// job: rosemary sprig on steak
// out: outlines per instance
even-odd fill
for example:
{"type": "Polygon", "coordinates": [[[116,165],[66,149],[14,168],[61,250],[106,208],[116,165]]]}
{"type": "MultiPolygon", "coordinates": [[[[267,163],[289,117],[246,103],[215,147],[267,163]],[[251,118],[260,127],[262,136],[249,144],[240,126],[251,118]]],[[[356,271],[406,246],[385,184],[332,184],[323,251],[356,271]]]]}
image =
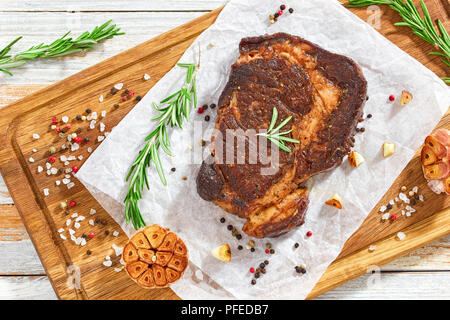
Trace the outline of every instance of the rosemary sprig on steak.
{"type": "MultiPolygon", "coordinates": [[[[411,28],[412,32],[421,38],[428,42],[441,51],[433,51],[428,54],[441,56],[441,60],[448,66],[450,67],[450,37],[443,24],[438,18],[436,21],[438,32],[436,31],[425,3],[421,0],[420,3],[423,13],[423,19],[420,15],[412,0],[349,0],[348,7],[360,7],[380,4],[381,5],[386,4],[392,9],[399,13],[404,22],[395,23],[396,26],[406,26],[411,28]]],[[[446,83],[450,83],[450,79],[447,77],[442,78],[446,83]]]]}
{"type": "Polygon", "coordinates": [[[96,26],[92,32],[87,31],[82,34],[76,39],[66,38],[69,35],[70,31],[65,34],[60,38],[56,40],[52,43],[47,45],[43,43],[32,47],[25,51],[12,55],[8,55],[13,45],[21,39],[22,37],[17,38],[0,51],[0,71],[9,75],[12,76],[12,73],[8,70],[10,69],[22,66],[26,64],[27,60],[31,60],[39,58],[55,58],[78,53],[84,50],[93,49],[94,45],[103,40],[109,39],[124,34],[115,24],[110,25],[112,19],[100,26],[96,26]]]}
{"type": "Polygon", "coordinates": [[[284,120],[275,128],[274,127],[277,121],[278,117],[278,110],[274,106],[271,122],[268,129],[266,133],[258,133],[257,135],[263,136],[276,145],[281,149],[287,152],[292,152],[283,142],[299,143],[299,141],[295,139],[287,137],[285,136],[292,132],[292,129],[284,132],[279,132],[279,130],[287,124],[291,120],[292,116],[290,116],[284,120]]]}
{"type": "Polygon", "coordinates": [[[159,121],[157,126],[145,139],[146,143],[129,170],[126,181],[129,181],[128,191],[124,200],[126,219],[127,223],[131,222],[136,230],[146,225],[139,209],[138,202],[142,197],[142,192],[144,188],[144,183],[149,190],[149,183],[146,170],[154,164],[163,185],[167,185],[159,153],[160,147],[168,156],[174,156],[170,149],[170,142],[167,133],[167,127],[178,127],[182,130],[183,119],[189,122],[191,108],[196,108],[197,104],[196,77],[196,73],[199,66],[194,64],[184,63],[178,63],[177,66],[187,69],[187,74],[185,82],[181,89],[162,100],[159,104],[153,103],[154,108],[161,113],[151,119],[159,121]]]}

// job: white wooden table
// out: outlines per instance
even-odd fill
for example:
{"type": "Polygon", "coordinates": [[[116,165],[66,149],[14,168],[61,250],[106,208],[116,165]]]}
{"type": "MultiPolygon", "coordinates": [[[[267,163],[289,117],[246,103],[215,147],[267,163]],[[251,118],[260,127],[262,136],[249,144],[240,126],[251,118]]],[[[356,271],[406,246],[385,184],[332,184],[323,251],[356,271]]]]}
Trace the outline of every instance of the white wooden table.
{"type": "MultiPolygon", "coordinates": [[[[71,0],[46,2],[39,0],[16,1],[0,0],[0,48],[19,35],[25,36],[14,48],[25,49],[32,45],[53,40],[60,36],[67,30],[71,30],[77,35],[112,18],[127,34],[107,41],[86,54],[70,58],[50,61],[32,62],[28,66],[14,70],[14,77],[0,75],[0,108],[49,84],[53,83],[199,16],[224,4],[227,0],[187,0],[183,1],[169,0],[71,0]]],[[[359,278],[323,295],[320,299],[450,299],[450,235],[398,260],[382,267],[380,273],[359,278]]],[[[57,299],[48,279],[0,175],[0,299],[57,299]]]]}

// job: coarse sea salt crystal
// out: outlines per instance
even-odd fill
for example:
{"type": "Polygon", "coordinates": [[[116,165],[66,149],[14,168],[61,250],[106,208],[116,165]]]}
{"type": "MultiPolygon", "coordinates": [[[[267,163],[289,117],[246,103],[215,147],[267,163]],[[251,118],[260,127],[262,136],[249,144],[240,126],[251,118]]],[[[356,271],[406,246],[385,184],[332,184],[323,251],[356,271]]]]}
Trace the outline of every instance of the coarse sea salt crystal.
{"type": "Polygon", "coordinates": [[[60,228],[59,230],[58,228],[58,233],[60,233],[64,232],[64,228],[60,228]]]}
{"type": "Polygon", "coordinates": [[[418,186],[414,186],[412,189],[413,192],[416,193],[418,192],[418,186]]]}
{"type": "Polygon", "coordinates": [[[48,162],[46,162],[46,168],[49,169],[51,168],[51,164],[48,162]]]}
{"type": "Polygon", "coordinates": [[[66,222],[66,226],[69,226],[71,224],[72,220],[71,219],[67,219],[66,222]]]}
{"type": "Polygon", "coordinates": [[[46,174],[50,176],[51,174],[51,170],[47,170],[46,173],[46,174]]]}
{"type": "Polygon", "coordinates": [[[61,239],[66,240],[67,240],[66,236],[65,236],[62,234],[60,234],[61,239]]]}
{"type": "Polygon", "coordinates": [[[47,196],[49,195],[49,189],[48,188],[44,188],[43,191],[44,195],[47,196]]]}
{"type": "Polygon", "coordinates": [[[96,120],[92,120],[90,123],[89,127],[90,129],[94,129],[95,128],[96,120]]]}
{"type": "Polygon", "coordinates": [[[64,123],[67,123],[69,120],[68,116],[64,116],[61,118],[64,123]]]}
{"type": "Polygon", "coordinates": [[[105,260],[111,260],[111,257],[109,255],[105,257],[105,260]]]}
{"type": "Polygon", "coordinates": [[[106,115],[106,110],[102,110],[104,111],[101,111],[101,116],[103,119],[106,115]]]}
{"type": "Polygon", "coordinates": [[[407,217],[411,217],[411,212],[407,211],[406,214],[407,217]]]}
{"type": "Polygon", "coordinates": [[[114,88],[117,90],[121,90],[123,87],[123,83],[118,83],[114,85],[114,88]]]}
{"type": "Polygon", "coordinates": [[[92,152],[92,148],[90,147],[89,146],[87,150],[90,154],[92,152]]]}
{"type": "Polygon", "coordinates": [[[77,238],[73,235],[71,235],[71,240],[75,242],[76,243],[77,238]]]}
{"type": "Polygon", "coordinates": [[[84,238],[78,237],[75,242],[77,245],[80,245],[83,239],[84,238]]]}
{"type": "Polygon", "coordinates": [[[73,182],[69,182],[71,183],[67,184],[67,188],[70,189],[75,186],[75,183],[73,182]]]}
{"type": "Polygon", "coordinates": [[[40,138],[39,134],[35,133],[31,136],[34,137],[32,138],[36,140],[40,138]]]}
{"type": "Polygon", "coordinates": [[[66,166],[70,164],[69,161],[65,161],[64,164],[64,166],[66,166]]]}
{"type": "Polygon", "coordinates": [[[65,150],[67,148],[65,144],[64,143],[61,147],[62,150],[65,150]]]}
{"type": "Polygon", "coordinates": [[[125,265],[125,263],[122,257],[121,256],[120,263],[121,265],[125,265]]]}
{"type": "Polygon", "coordinates": [[[54,175],[56,175],[58,171],[58,169],[57,169],[53,167],[52,169],[51,167],[51,173],[54,175]]]}
{"type": "Polygon", "coordinates": [[[79,157],[78,155],[78,160],[81,160],[79,161],[83,160],[83,156],[81,154],[79,157]]]}
{"type": "Polygon", "coordinates": [[[56,180],[55,182],[56,186],[58,186],[62,183],[61,182],[60,180],[56,180]]]}
{"type": "Polygon", "coordinates": [[[35,154],[37,151],[37,149],[32,149],[32,150],[35,154]]]}
{"type": "Polygon", "coordinates": [[[387,207],[383,205],[383,206],[380,207],[379,211],[383,213],[384,212],[386,211],[387,207]]]}
{"type": "Polygon", "coordinates": [[[78,213],[73,213],[71,216],[71,218],[75,218],[78,217],[78,213]]]}
{"type": "Polygon", "coordinates": [[[402,232],[398,232],[397,234],[397,238],[400,240],[401,240],[405,239],[406,235],[402,232]]]}
{"type": "Polygon", "coordinates": [[[404,217],[405,214],[405,210],[401,210],[401,213],[404,217]]]}
{"type": "Polygon", "coordinates": [[[60,161],[63,162],[67,161],[67,157],[65,155],[61,155],[60,157],[60,161]]]}
{"type": "Polygon", "coordinates": [[[102,122],[100,122],[100,127],[99,128],[100,132],[103,132],[105,129],[105,124],[102,122]]]}
{"type": "Polygon", "coordinates": [[[369,248],[370,253],[371,252],[375,251],[376,247],[375,245],[370,245],[369,248]]]}
{"type": "Polygon", "coordinates": [[[114,268],[114,271],[117,272],[121,272],[122,270],[122,268],[119,268],[118,267],[114,268]]]}
{"type": "Polygon", "coordinates": [[[94,220],[92,219],[89,220],[89,225],[94,226],[94,220]]]}
{"type": "Polygon", "coordinates": [[[97,112],[93,112],[92,115],[92,119],[96,120],[98,117],[97,112]]]}
{"type": "Polygon", "coordinates": [[[410,211],[411,212],[416,212],[416,209],[412,208],[411,206],[407,205],[405,208],[405,209],[410,211]]]}
{"type": "Polygon", "coordinates": [[[405,194],[402,192],[400,192],[398,196],[399,196],[400,200],[404,201],[404,202],[408,199],[406,195],[407,194],[405,194]]]}
{"type": "Polygon", "coordinates": [[[424,197],[421,193],[421,195],[419,195],[419,200],[423,202],[424,201],[424,197]]]}
{"type": "Polygon", "coordinates": [[[103,95],[100,95],[99,100],[99,102],[103,102],[104,98],[103,99],[103,95]]]}
{"type": "Polygon", "coordinates": [[[69,234],[72,235],[76,234],[75,233],[75,229],[74,231],[71,227],[69,230],[69,234]]]}
{"type": "Polygon", "coordinates": [[[387,220],[389,217],[390,216],[389,213],[386,213],[382,215],[382,219],[385,220],[387,220]]]}
{"type": "Polygon", "coordinates": [[[43,167],[42,166],[38,166],[37,168],[37,172],[40,173],[43,171],[43,167]]]}
{"type": "Polygon", "coordinates": [[[30,157],[29,160],[30,163],[34,163],[35,162],[34,158],[30,157]]]}
{"type": "Polygon", "coordinates": [[[75,220],[77,221],[81,221],[85,220],[85,216],[80,216],[75,220]]]}
{"type": "Polygon", "coordinates": [[[104,260],[103,265],[107,267],[111,267],[112,265],[112,261],[107,260],[109,261],[105,261],[104,260]]]}
{"type": "Polygon", "coordinates": [[[114,249],[116,256],[120,256],[123,252],[123,247],[116,246],[114,243],[112,246],[113,250],[114,249]]]}
{"type": "Polygon", "coordinates": [[[71,151],[75,151],[79,149],[79,147],[80,147],[78,143],[73,143],[71,147],[71,151]]]}
{"type": "Polygon", "coordinates": [[[389,203],[389,204],[394,205],[394,200],[390,200],[389,203]]]}
{"type": "Polygon", "coordinates": [[[114,231],[113,234],[114,237],[116,237],[120,234],[119,233],[118,231],[114,231]]]}
{"type": "Polygon", "coordinates": [[[395,197],[395,202],[398,202],[399,200],[399,198],[397,197],[395,197]]]}
{"type": "Polygon", "coordinates": [[[144,74],[143,79],[146,81],[150,79],[150,74],[149,76],[146,72],[146,74],[144,74]]]}
{"type": "Polygon", "coordinates": [[[105,138],[105,137],[101,135],[97,137],[97,141],[100,142],[104,140],[105,138]]]}
{"type": "Polygon", "coordinates": [[[70,161],[76,160],[76,157],[72,155],[68,157],[67,160],[70,161]]]}
{"type": "Polygon", "coordinates": [[[90,210],[90,214],[93,215],[96,213],[96,210],[92,208],[90,210]]]}
{"type": "Polygon", "coordinates": [[[80,244],[81,246],[85,246],[87,242],[86,241],[83,237],[80,244]]]}
{"type": "Polygon", "coordinates": [[[70,183],[70,179],[65,178],[62,180],[63,184],[68,185],[66,184],[70,183]]]}

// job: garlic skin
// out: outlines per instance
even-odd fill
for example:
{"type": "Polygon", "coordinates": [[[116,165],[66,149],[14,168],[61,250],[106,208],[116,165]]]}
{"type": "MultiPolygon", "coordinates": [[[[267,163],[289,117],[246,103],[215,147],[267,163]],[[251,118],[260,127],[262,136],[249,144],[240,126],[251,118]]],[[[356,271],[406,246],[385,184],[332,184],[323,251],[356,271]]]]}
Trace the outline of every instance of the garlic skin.
{"type": "Polygon", "coordinates": [[[428,183],[428,185],[433,192],[437,194],[445,193],[450,196],[450,131],[446,129],[438,129],[426,138],[424,145],[421,151],[421,163],[424,176],[428,183]]]}

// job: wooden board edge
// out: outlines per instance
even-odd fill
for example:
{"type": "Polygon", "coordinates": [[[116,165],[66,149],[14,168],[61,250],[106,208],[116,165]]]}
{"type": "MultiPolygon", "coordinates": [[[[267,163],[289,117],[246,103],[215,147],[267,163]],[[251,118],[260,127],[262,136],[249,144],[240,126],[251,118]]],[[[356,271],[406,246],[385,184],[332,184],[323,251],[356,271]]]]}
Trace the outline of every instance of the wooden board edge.
{"type": "Polygon", "coordinates": [[[443,210],[406,228],[402,231],[407,237],[401,241],[397,238],[397,232],[385,238],[374,243],[376,248],[373,252],[369,252],[368,247],[363,248],[356,252],[335,261],[330,265],[307,297],[307,299],[312,299],[349,281],[367,273],[370,266],[381,266],[391,261],[446,235],[450,234],[450,207],[443,210]]]}

